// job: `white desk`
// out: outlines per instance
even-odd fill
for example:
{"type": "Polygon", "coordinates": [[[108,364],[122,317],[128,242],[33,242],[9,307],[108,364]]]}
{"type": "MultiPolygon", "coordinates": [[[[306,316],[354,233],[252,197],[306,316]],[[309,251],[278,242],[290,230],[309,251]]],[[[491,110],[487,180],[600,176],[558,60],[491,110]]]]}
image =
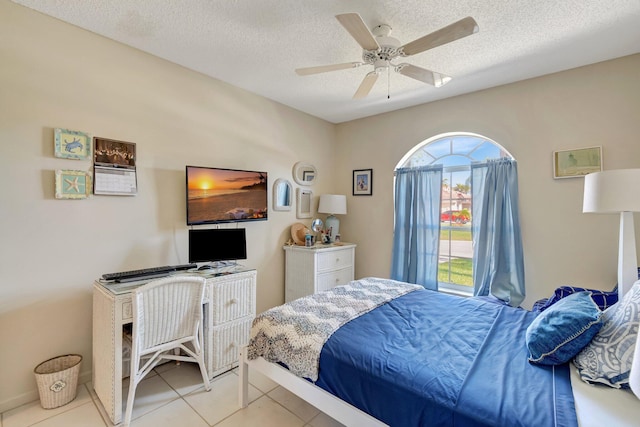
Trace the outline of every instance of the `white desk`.
{"type": "MultiPolygon", "coordinates": [[[[231,272],[227,271],[218,275],[213,272],[201,273],[178,273],[202,276],[206,278],[204,314],[204,340],[203,347],[207,369],[210,378],[237,366],[239,347],[248,344],[251,322],[255,316],[256,270],[237,268],[231,272]]],[[[132,307],[131,290],[145,282],[128,285],[120,284],[113,286],[95,282],[93,288],[93,387],[111,421],[116,425],[122,421],[123,406],[122,397],[122,338],[123,326],[132,322],[132,307]]]]}

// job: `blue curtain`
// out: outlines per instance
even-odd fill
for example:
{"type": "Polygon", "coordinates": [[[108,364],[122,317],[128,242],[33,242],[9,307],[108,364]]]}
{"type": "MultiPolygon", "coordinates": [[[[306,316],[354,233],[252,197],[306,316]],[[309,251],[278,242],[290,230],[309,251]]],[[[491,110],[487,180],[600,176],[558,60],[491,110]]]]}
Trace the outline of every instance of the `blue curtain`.
{"type": "Polygon", "coordinates": [[[443,169],[441,164],[427,167],[396,169],[395,196],[395,219],[391,274],[391,279],[423,285],[427,289],[437,290],[438,254],[440,227],[441,191],[443,169]]]}
{"type": "Polygon", "coordinates": [[[472,210],[472,231],[474,263],[473,275],[474,287],[474,295],[486,296],[490,294],[516,307],[524,300],[525,294],[523,251],[519,219],[518,196],[517,162],[507,158],[471,164],[472,210]]]}

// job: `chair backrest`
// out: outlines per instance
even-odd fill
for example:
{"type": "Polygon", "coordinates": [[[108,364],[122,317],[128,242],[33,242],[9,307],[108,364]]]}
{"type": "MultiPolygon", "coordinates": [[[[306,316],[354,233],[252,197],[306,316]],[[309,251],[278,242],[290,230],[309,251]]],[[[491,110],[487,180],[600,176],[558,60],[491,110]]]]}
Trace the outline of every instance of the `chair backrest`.
{"type": "Polygon", "coordinates": [[[202,307],[204,294],[205,278],[182,276],[173,276],[150,282],[138,288],[133,292],[134,340],[140,350],[148,349],[158,345],[188,337],[198,337],[198,328],[202,323],[203,314],[202,307]]]}

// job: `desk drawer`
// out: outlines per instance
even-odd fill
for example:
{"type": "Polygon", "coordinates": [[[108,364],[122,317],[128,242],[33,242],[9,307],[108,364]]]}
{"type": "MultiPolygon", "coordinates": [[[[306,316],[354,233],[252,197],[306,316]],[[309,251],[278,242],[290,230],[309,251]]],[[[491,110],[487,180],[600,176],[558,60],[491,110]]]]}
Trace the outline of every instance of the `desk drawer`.
{"type": "Polygon", "coordinates": [[[353,250],[350,248],[345,249],[318,253],[318,271],[320,272],[330,270],[334,270],[352,266],[353,262],[353,250]]]}
{"type": "Polygon", "coordinates": [[[249,315],[255,315],[255,296],[254,275],[246,275],[242,277],[235,277],[241,275],[230,275],[228,280],[218,281],[211,286],[211,295],[209,302],[211,305],[211,321],[214,326],[249,315]]]}
{"type": "Polygon", "coordinates": [[[231,367],[238,362],[239,352],[240,347],[248,344],[251,325],[254,317],[248,316],[222,325],[213,327],[210,335],[211,339],[207,354],[207,365],[210,376],[211,375],[231,367]]]}

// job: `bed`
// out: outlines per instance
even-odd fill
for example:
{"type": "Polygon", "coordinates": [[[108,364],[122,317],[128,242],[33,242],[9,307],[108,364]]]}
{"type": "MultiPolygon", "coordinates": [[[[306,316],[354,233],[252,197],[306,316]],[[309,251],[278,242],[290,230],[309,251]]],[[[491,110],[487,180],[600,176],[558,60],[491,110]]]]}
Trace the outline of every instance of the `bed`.
{"type": "MultiPolygon", "coordinates": [[[[590,386],[586,385],[574,396],[572,385],[576,377],[568,364],[557,366],[540,366],[529,363],[523,334],[537,314],[472,298],[460,298],[393,281],[370,278],[352,282],[330,296],[312,297],[310,309],[308,297],[261,314],[254,324],[250,346],[241,349],[240,376],[240,405],[247,406],[248,366],[259,371],[347,426],[379,425],[404,426],[435,425],[458,426],[588,426],[594,415],[603,413],[588,399],[590,386]],[[309,327],[296,320],[296,325],[286,324],[296,310],[326,333],[326,339],[312,334],[310,347],[317,348],[308,354],[299,352],[299,345],[309,327]],[[279,331],[264,333],[264,323],[274,319],[283,320],[279,331]],[[354,305],[330,306],[333,302],[323,298],[341,300],[349,291],[354,305]],[[378,296],[376,288],[386,288],[390,283],[398,287],[393,295],[378,296]],[[274,346],[274,336],[286,337],[284,346],[274,346]],[[361,303],[368,298],[365,293],[374,294],[368,304],[361,303]],[[577,422],[581,411],[588,419],[577,422]],[[341,320],[329,316],[340,312],[341,320]]],[[[622,390],[610,390],[618,393],[615,402],[633,401],[636,397],[622,390]]],[[[628,412],[629,425],[634,425],[640,412],[628,412]]],[[[623,416],[616,425],[625,425],[623,416]]]]}

